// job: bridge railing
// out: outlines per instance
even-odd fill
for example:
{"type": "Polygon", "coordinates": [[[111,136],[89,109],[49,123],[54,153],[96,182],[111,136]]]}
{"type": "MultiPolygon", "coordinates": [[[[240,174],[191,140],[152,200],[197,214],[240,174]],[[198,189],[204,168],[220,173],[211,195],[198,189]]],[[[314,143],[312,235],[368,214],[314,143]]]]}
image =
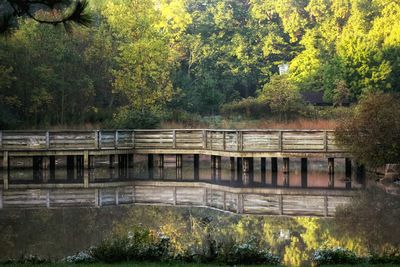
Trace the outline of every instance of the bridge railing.
{"type": "Polygon", "coordinates": [[[68,131],[0,131],[0,150],[81,150],[104,149],[179,149],[229,151],[242,151],[246,152],[271,151],[296,152],[294,151],[328,152],[344,151],[335,143],[334,130],[257,130],[241,130],[195,129],[129,130],[120,130],[68,131]]]}

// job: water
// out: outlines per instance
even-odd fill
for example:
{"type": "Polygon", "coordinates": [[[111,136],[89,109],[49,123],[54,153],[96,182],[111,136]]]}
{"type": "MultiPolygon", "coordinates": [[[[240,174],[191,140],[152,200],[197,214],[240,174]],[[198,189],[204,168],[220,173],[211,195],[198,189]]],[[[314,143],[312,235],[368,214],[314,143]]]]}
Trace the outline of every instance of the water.
{"type": "MultiPolygon", "coordinates": [[[[205,240],[199,237],[207,229],[215,239],[234,239],[237,243],[257,238],[261,244],[266,245],[275,253],[280,255],[286,264],[296,265],[308,263],[313,252],[322,245],[341,246],[349,248],[361,254],[365,254],[367,250],[360,240],[339,235],[332,219],[297,217],[254,216],[229,214],[205,208],[186,208],[128,205],[96,208],[17,209],[0,209],[0,259],[17,258],[23,255],[39,255],[53,259],[59,259],[90,247],[115,234],[125,234],[133,227],[139,225],[160,231],[174,238],[177,249],[204,245],[205,240]],[[209,226],[202,224],[205,218],[211,221],[209,226]]],[[[327,160],[309,159],[307,176],[301,173],[300,159],[290,159],[290,173],[286,176],[282,171],[282,159],[278,159],[278,174],[272,174],[270,161],[268,158],[266,173],[261,172],[260,159],[254,159],[254,173],[249,175],[230,171],[229,158],[222,158],[222,167],[220,171],[211,170],[209,156],[200,156],[199,179],[195,179],[193,156],[183,156],[183,167],[180,172],[175,166],[175,156],[166,156],[163,169],[158,168],[148,169],[146,155],[135,155],[135,166],[122,171],[117,168],[109,169],[108,158],[97,157],[94,169],[90,172],[90,183],[107,183],[115,181],[149,180],[158,181],[200,182],[250,188],[312,188],[338,190],[352,190],[365,188],[366,180],[353,174],[353,179],[345,179],[344,159],[335,159],[335,175],[333,179],[327,174],[328,165],[327,160]]],[[[37,184],[52,183],[83,183],[83,180],[76,171],[68,171],[62,158],[57,158],[56,172],[52,174],[47,169],[38,177],[34,178],[32,169],[24,166],[31,164],[27,158],[23,163],[14,160],[13,164],[21,167],[10,169],[10,184],[33,183],[37,184]]]]}

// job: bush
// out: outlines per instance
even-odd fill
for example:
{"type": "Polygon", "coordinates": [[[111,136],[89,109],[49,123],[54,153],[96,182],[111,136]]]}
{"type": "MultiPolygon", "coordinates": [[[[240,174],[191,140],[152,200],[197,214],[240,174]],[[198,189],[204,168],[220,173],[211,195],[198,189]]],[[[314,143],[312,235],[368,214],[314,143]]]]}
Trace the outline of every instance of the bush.
{"type": "Polygon", "coordinates": [[[109,263],[120,262],[132,260],[153,260],[158,261],[168,259],[169,255],[169,238],[162,234],[156,234],[147,229],[135,228],[126,236],[122,237],[118,237],[102,242],[99,246],[92,248],[91,255],[98,261],[109,263]]]}
{"type": "Polygon", "coordinates": [[[68,256],[62,260],[65,262],[68,263],[93,263],[97,260],[91,255],[91,252],[81,251],[76,254],[71,256],[68,256]]]}
{"type": "Polygon", "coordinates": [[[336,248],[321,248],[316,251],[313,256],[313,262],[318,266],[324,265],[343,264],[357,264],[363,262],[362,258],[358,257],[355,253],[344,248],[338,247],[334,247],[336,248]]]}
{"type": "Polygon", "coordinates": [[[148,129],[157,128],[159,125],[161,120],[159,115],[155,113],[150,111],[146,111],[142,112],[137,110],[133,110],[128,108],[121,108],[118,112],[114,114],[112,122],[110,124],[111,128],[130,129],[148,129]]]}
{"type": "Polygon", "coordinates": [[[237,116],[242,116],[254,118],[259,118],[268,116],[270,110],[265,102],[259,100],[251,97],[240,100],[222,105],[221,110],[221,114],[228,117],[237,116]]]}
{"type": "Polygon", "coordinates": [[[381,254],[375,254],[371,255],[368,259],[368,262],[372,264],[393,264],[400,265],[400,248],[390,248],[392,249],[387,249],[381,254]]]}
{"type": "Polygon", "coordinates": [[[342,146],[348,149],[358,162],[371,167],[379,167],[387,163],[398,163],[400,152],[400,140],[399,136],[400,128],[400,101],[399,96],[394,94],[375,93],[370,94],[363,98],[355,108],[353,114],[342,120],[336,130],[335,137],[342,146]]]}
{"type": "Polygon", "coordinates": [[[267,264],[276,265],[280,264],[280,259],[278,256],[274,255],[269,251],[265,249],[259,249],[258,246],[251,242],[246,242],[248,243],[243,243],[234,245],[229,253],[225,263],[232,264],[267,264]]]}
{"type": "Polygon", "coordinates": [[[280,120],[285,119],[285,121],[294,116],[301,114],[305,106],[302,100],[299,90],[292,81],[289,80],[287,75],[279,75],[277,76],[272,76],[270,82],[264,85],[263,89],[258,92],[258,99],[268,105],[272,112],[279,116],[280,120]]]}

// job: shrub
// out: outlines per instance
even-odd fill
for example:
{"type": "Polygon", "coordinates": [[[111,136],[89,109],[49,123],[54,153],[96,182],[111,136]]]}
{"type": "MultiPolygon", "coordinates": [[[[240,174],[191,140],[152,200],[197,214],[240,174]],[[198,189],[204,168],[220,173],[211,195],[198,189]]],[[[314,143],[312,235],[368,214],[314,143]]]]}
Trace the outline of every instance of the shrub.
{"type": "Polygon", "coordinates": [[[158,261],[167,259],[169,256],[169,238],[162,234],[157,234],[147,229],[135,228],[126,236],[122,237],[118,237],[102,242],[99,246],[92,248],[91,253],[92,256],[99,261],[110,263],[134,260],[154,260],[158,261]]]}
{"type": "Polygon", "coordinates": [[[400,265],[400,248],[389,248],[391,249],[386,249],[383,253],[379,254],[375,254],[371,255],[368,259],[368,262],[372,264],[393,264],[400,265]]]}
{"type": "Polygon", "coordinates": [[[91,255],[91,252],[81,251],[76,254],[71,256],[68,256],[62,260],[65,262],[68,263],[93,263],[97,260],[91,255]]]}
{"type": "Polygon", "coordinates": [[[114,114],[113,119],[111,123],[109,123],[112,128],[128,129],[146,129],[157,128],[159,125],[161,120],[159,115],[153,112],[147,110],[143,112],[127,108],[121,108],[118,112],[114,114]]]}
{"type": "Polygon", "coordinates": [[[245,242],[247,243],[235,244],[229,252],[226,258],[226,263],[231,264],[267,264],[276,265],[280,264],[280,258],[272,253],[265,249],[259,249],[257,245],[252,242],[245,242]]]}
{"type": "Polygon", "coordinates": [[[299,91],[295,84],[288,79],[287,75],[272,76],[269,83],[265,84],[262,90],[258,92],[259,96],[258,99],[263,102],[267,103],[272,112],[280,116],[280,120],[285,119],[285,121],[294,116],[298,116],[303,111],[304,105],[299,91]]]}
{"type": "Polygon", "coordinates": [[[353,114],[342,120],[336,130],[335,137],[341,145],[347,148],[356,159],[361,163],[371,167],[378,167],[388,163],[398,163],[400,154],[400,140],[399,136],[400,128],[400,100],[398,95],[378,93],[368,95],[361,100],[354,110],[353,114]]]}
{"type": "Polygon", "coordinates": [[[318,266],[324,265],[343,264],[357,264],[362,262],[362,259],[355,254],[355,253],[344,248],[338,247],[334,247],[336,248],[321,248],[317,250],[316,251],[313,256],[313,262],[318,266]]]}
{"type": "Polygon", "coordinates": [[[222,105],[221,110],[221,114],[228,117],[235,116],[243,116],[247,117],[256,118],[266,117],[270,112],[267,104],[263,101],[261,101],[252,97],[248,97],[239,101],[229,103],[222,105]]]}

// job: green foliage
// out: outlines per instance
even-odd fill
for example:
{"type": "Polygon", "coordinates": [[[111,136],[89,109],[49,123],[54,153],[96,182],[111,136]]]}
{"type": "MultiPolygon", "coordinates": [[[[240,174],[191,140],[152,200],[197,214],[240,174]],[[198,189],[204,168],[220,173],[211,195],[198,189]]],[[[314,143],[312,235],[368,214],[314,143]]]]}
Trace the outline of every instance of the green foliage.
{"type": "Polygon", "coordinates": [[[91,249],[90,253],[97,261],[109,263],[137,260],[150,260],[157,261],[169,259],[169,238],[161,234],[154,233],[147,229],[139,227],[134,227],[132,231],[127,236],[119,237],[104,241],[98,246],[91,249]]]}
{"type": "Polygon", "coordinates": [[[241,112],[258,117],[271,114],[285,120],[305,112],[298,96],[299,91],[323,91],[325,100],[339,106],[348,102],[355,102],[370,92],[399,92],[400,84],[400,5],[398,1],[368,0],[347,1],[321,0],[256,0],[242,1],[220,0],[160,0],[142,1],[96,0],[89,5],[94,20],[91,28],[72,28],[70,35],[60,29],[20,19],[10,38],[0,38],[0,122],[2,128],[27,127],[40,127],[57,124],[62,125],[105,122],[112,119],[112,115],[122,108],[128,106],[137,112],[167,113],[174,109],[206,116],[241,112]],[[290,64],[288,77],[277,78],[278,64],[290,64]],[[263,105],[254,100],[258,91],[261,102],[269,102],[265,112],[261,110],[263,105]]]}
{"type": "Polygon", "coordinates": [[[110,123],[111,128],[128,129],[146,129],[157,128],[160,123],[160,116],[150,111],[146,110],[143,112],[128,108],[120,108],[114,115],[113,119],[110,123]]]}
{"type": "Polygon", "coordinates": [[[348,250],[340,247],[337,247],[333,248],[321,248],[317,250],[314,254],[313,258],[313,262],[318,266],[326,265],[341,264],[358,264],[362,262],[363,260],[357,256],[354,252],[348,250]]]}
{"type": "Polygon", "coordinates": [[[398,96],[393,94],[373,93],[363,98],[355,108],[352,115],[342,120],[336,131],[335,135],[339,143],[343,146],[347,148],[358,161],[368,166],[374,167],[378,167],[388,163],[398,163],[400,154],[400,140],[399,136],[400,128],[400,101],[398,96]]]}
{"type": "Polygon", "coordinates": [[[278,265],[280,264],[280,260],[278,256],[272,254],[269,250],[265,249],[260,249],[257,244],[253,244],[255,243],[251,241],[246,243],[235,244],[230,251],[227,256],[226,261],[229,264],[263,264],[278,265]]]}
{"type": "Polygon", "coordinates": [[[267,117],[270,111],[266,103],[254,98],[250,97],[241,100],[225,104],[221,107],[221,114],[228,117],[237,116],[241,116],[257,118],[267,117]]]}
{"type": "Polygon", "coordinates": [[[261,91],[259,91],[259,100],[266,103],[269,107],[273,113],[278,114],[282,121],[283,117],[286,120],[291,116],[295,115],[300,112],[300,111],[303,106],[302,100],[299,92],[296,86],[290,81],[286,75],[282,75],[278,76],[273,76],[270,82],[265,85],[261,91]]]}

